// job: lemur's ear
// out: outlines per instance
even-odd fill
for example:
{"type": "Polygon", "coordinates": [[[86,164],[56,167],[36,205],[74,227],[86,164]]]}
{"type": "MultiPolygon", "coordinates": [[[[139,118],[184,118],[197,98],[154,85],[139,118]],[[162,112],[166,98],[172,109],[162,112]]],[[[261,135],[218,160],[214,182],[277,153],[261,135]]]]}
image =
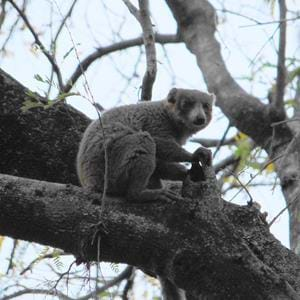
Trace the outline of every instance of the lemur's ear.
{"type": "Polygon", "coordinates": [[[176,96],[177,90],[176,88],[172,88],[169,92],[167,97],[167,101],[170,103],[173,103],[173,105],[176,101],[176,96]]]}
{"type": "Polygon", "coordinates": [[[209,93],[209,94],[211,97],[212,101],[212,105],[214,105],[216,101],[216,95],[213,93],[209,93]]]}

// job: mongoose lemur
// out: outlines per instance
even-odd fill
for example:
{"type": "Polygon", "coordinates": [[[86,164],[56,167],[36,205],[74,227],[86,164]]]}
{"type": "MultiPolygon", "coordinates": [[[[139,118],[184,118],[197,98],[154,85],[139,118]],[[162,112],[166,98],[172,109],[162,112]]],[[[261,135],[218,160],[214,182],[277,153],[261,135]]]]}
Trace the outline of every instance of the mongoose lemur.
{"type": "Polygon", "coordinates": [[[176,194],[161,187],[160,179],[183,180],[187,173],[187,169],[178,162],[199,162],[208,156],[208,150],[200,147],[192,154],[181,147],[191,135],[203,129],[211,120],[214,95],[194,90],[172,88],[165,100],[141,103],[117,107],[107,111],[102,115],[101,120],[95,120],[88,126],[81,141],[77,158],[77,171],[82,186],[96,192],[104,192],[108,195],[115,196],[123,196],[128,201],[143,202],[165,200],[176,200],[176,194]]]}
{"type": "MultiPolygon", "coordinates": [[[[80,145],[77,160],[77,171],[81,184],[92,191],[105,193],[112,196],[122,196],[128,201],[145,202],[162,200],[167,201],[179,199],[177,195],[166,189],[162,188],[161,179],[178,180],[183,180],[187,174],[187,169],[178,162],[200,162],[210,160],[210,151],[200,146],[193,154],[188,152],[181,147],[191,135],[206,127],[211,120],[214,95],[209,94],[195,90],[179,89],[173,88],[164,101],[146,102],[114,108],[104,113],[101,119],[92,122],[86,130],[80,145]]],[[[168,279],[160,278],[164,300],[180,300],[185,299],[185,293],[179,289],[168,279]]]]}

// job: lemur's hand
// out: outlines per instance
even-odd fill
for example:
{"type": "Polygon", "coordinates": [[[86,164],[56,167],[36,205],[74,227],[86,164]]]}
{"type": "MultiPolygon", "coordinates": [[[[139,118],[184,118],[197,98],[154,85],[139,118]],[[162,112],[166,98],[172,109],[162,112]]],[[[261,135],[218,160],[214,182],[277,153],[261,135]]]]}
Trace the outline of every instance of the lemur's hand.
{"type": "Polygon", "coordinates": [[[201,162],[202,166],[211,166],[212,164],[212,155],[211,150],[210,150],[206,148],[200,147],[192,154],[192,162],[201,162]]]}

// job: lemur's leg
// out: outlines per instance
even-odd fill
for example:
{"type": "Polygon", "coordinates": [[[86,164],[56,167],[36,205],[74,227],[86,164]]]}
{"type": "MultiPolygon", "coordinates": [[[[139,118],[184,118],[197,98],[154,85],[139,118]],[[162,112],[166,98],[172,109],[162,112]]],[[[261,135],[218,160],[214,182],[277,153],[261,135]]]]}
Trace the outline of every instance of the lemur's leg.
{"type": "Polygon", "coordinates": [[[163,179],[174,180],[183,181],[187,175],[188,171],[184,165],[177,163],[170,163],[159,160],[157,160],[156,164],[156,168],[154,174],[159,178],[163,179]]]}
{"type": "Polygon", "coordinates": [[[161,188],[157,189],[147,189],[149,180],[155,169],[156,165],[156,146],[152,137],[146,132],[138,132],[136,133],[131,133],[123,136],[119,136],[109,141],[106,147],[106,159],[107,163],[106,172],[106,190],[107,194],[115,194],[126,195],[126,199],[129,201],[138,202],[164,201],[177,200],[178,196],[173,192],[161,188]]]}

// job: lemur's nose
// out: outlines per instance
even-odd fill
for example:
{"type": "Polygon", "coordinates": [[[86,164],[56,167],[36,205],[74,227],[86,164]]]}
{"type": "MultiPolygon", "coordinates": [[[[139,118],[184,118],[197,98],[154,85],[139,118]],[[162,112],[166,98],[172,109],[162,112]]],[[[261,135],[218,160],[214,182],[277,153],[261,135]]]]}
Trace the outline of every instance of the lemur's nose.
{"type": "Polygon", "coordinates": [[[195,119],[194,124],[197,125],[203,125],[204,124],[206,120],[204,116],[199,116],[195,119]]]}

